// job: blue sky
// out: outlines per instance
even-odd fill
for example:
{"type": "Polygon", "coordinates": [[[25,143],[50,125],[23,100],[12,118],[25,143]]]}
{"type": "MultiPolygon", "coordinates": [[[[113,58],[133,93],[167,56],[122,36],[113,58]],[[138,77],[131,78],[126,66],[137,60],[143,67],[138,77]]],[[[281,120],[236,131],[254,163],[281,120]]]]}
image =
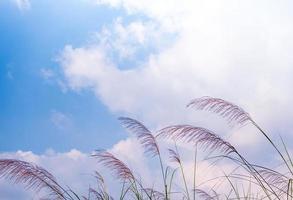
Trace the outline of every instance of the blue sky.
{"type": "MultiPolygon", "coordinates": [[[[30,1],[28,8],[17,7],[15,1],[1,1],[0,30],[2,34],[0,40],[1,66],[1,104],[0,151],[31,150],[38,153],[51,149],[58,151],[65,151],[76,148],[86,151],[90,151],[96,148],[108,148],[114,143],[126,137],[117,120],[119,113],[108,112],[109,110],[89,89],[77,92],[65,89],[66,85],[63,79],[63,73],[58,62],[61,53],[66,45],[78,46],[87,45],[94,41],[99,42],[99,38],[94,35],[101,32],[103,28],[111,26],[116,21],[123,17],[122,26],[136,20],[147,21],[148,17],[140,13],[127,14],[125,10],[104,5],[97,5],[92,1],[61,1],[57,3],[50,1],[30,1]],[[69,123],[68,127],[58,127],[52,118],[53,116],[61,118],[69,123]]],[[[120,57],[115,49],[107,54],[122,70],[136,67],[137,63],[143,62],[151,52],[156,52],[153,42],[149,43],[135,50],[135,55],[130,57],[120,57]]],[[[168,45],[176,33],[166,33],[163,46],[168,45]]],[[[26,1],[20,1],[24,6],[26,1]]],[[[60,123],[67,123],[62,121],[60,123]]]]}
{"type": "Polygon", "coordinates": [[[42,77],[41,69],[48,69],[60,74],[56,60],[63,47],[67,44],[79,45],[84,44],[92,33],[98,30],[104,25],[112,22],[113,18],[122,13],[102,7],[94,6],[90,3],[74,1],[61,1],[57,4],[50,1],[33,1],[30,10],[20,10],[10,1],[0,1],[0,30],[1,34],[0,41],[0,61],[1,69],[0,83],[1,98],[0,105],[1,109],[0,120],[0,151],[30,150],[40,153],[50,148],[60,151],[66,151],[72,148],[79,148],[85,151],[90,151],[98,147],[106,148],[115,141],[125,137],[122,133],[119,125],[116,120],[117,116],[110,113],[106,107],[94,97],[92,93],[86,91],[78,93],[69,91],[65,92],[53,81],[46,80],[42,77]],[[52,111],[67,114],[73,125],[61,129],[55,126],[51,119],[52,111]]]}
{"type": "MultiPolygon", "coordinates": [[[[230,142],[252,160],[263,163],[279,162],[269,145],[253,126],[230,128],[222,118],[203,112],[186,109],[186,105],[191,99],[207,95],[222,98],[235,103],[248,112],[272,138],[278,139],[280,134],[288,141],[292,140],[293,123],[292,88],[293,61],[292,57],[293,47],[293,2],[284,0],[277,1],[273,0],[171,0],[141,1],[125,0],[64,0],[60,1],[42,0],[1,0],[0,5],[0,158],[15,158],[32,162],[45,167],[64,183],[71,183],[74,189],[84,192],[87,188],[89,181],[84,174],[90,174],[97,166],[89,155],[92,150],[102,148],[107,149],[132,166],[145,178],[146,185],[152,186],[154,181],[149,178],[159,172],[151,166],[146,166],[142,150],[136,140],[121,127],[116,118],[122,115],[132,117],[141,121],[153,130],[172,124],[190,124],[209,128],[230,142]]],[[[12,198],[15,188],[9,188],[6,183],[0,182],[0,193],[12,198]]],[[[183,146],[187,164],[192,162],[188,155],[193,154],[188,147],[183,146]]],[[[199,168],[206,169],[206,162],[201,162],[199,168]]],[[[288,144],[289,152],[293,148],[292,144],[288,144]]],[[[203,181],[209,177],[198,177],[203,181]]]]}

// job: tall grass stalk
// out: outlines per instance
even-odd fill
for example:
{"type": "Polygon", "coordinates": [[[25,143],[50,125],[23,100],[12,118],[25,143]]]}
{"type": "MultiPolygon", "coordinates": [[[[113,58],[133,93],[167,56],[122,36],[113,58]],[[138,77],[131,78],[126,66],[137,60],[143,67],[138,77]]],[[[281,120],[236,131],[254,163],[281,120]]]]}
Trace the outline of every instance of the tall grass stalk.
{"type": "MultiPolygon", "coordinates": [[[[282,169],[278,170],[252,163],[243,155],[228,141],[206,128],[190,125],[171,125],[156,131],[151,131],[138,121],[127,117],[118,118],[124,127],[134,134],[142,146],[146,155],[158,158],[161,173],[163,188],[159,189],[154,185],[151,187],[145,187],[143,180],[139,179],[127,165],[109,151],[102,150],[98,150],[92,155],[99,163],[110,170],[121,185],[119,200],[175,200],[182,199],[193,200],[200,199],[209,200],[232,199],[241,199],[253,200],[258,199],[281,200],[285,199],[289,200],[293,200],[293,162],[291,158],[290,153],[282,137],[280,138],[283,146],[283,153],[281,150],[270,137],[251,117],[248,113],[238,106],[222,99],[209,97],[203,97],[192,100],[187,106],[195,108],[199,110],[206,110],[216,114],[228,120],[228,123],[242,126],[250,123],[262,134],[277,153],[286,169],[283,172],[282,169]],[[209,157],[204,161],[211,161],[211,166],[217,166],[221,160],[229,163],[234,166],[233,171],[227,174],[224,170],[221,175],[200,183],[196,176],[204,172],[198,167],[199,159],[199,149],[209,153],[209,157]],[[179,153],[180,150],[176,144],[178,142],[194,145],[191,155],[193,162],[193,170],[191,170],[189,179],[194,179],[189,187],[186,178],[186,172],[179,153]],[[169,149],[170,158],[177,163],[178,168],[173,168],[168,165],[168,161],[163,160],[164,156],[160,153],[159,140],[167,141],[171,140],[175,142],[175,150],[169,149]],[[177,176],[183,180],[180,185],[177,181],[177,176]],[[208,190],[202,188],[213,183],[208,190]],[[177,174],[177,169],[180,169],[180,174],[177,174]],[[192,194],[188,190],[192,188],[192,194]],[[220,189],[225,186],[225,190],[220,189]]],[[[23,184],[25,188],[38,193],[42,191],[47,194],[46,199],[77,200],[111,200],[113,199],[103,177],[99,172],[95,172],[96,186],[90,186],[86,196],[82,196],[74,191],[69,187],[62,186],[53,175],[43,168],[31,163],[19,160],[11,159],[0,159],[0,178],[15,183],[23,184]]]]}

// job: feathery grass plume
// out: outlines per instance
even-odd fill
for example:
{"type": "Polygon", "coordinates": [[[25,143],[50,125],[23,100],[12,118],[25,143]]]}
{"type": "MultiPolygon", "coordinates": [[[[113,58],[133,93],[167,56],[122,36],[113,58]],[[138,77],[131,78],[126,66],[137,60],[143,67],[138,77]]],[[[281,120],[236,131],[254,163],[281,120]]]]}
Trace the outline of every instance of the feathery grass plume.
{"type": "Polygon", "coordinates": [[[251,121],[251,119],[250,115],[241,108],[238,106],[232,103],[222,99],[205,96],[203,97],[194,99],[186,106],[189,107],[194,107],[199,110],[207,110],[218,114],[223,117],[228,119],[229,122],[235,122],[242,125],[250,121],[251,121]]]}
{"type": "Polygon", "coordinates": [[[281,188],[285,186],[286,188],[289,178],[282,174],[278,172],[271,169],[262,167],[261,169],[257,170],[260,175],[271,185],[273,185],[277,187],[281,188]]]}
{"type": "MultiPolygon", "coordinates": [[[[50,192],[50,196],[56,199],[67,199],[64,193],[66,193],[64,189],[58,184],[54,176],[50,173],[44,169],[31,163],[19,160],[11,159],[0,159],[0,178],[8,179],[12,181],[16,184],[17,183],[24,184],[27,189],[31,189],[38,192],[42,190],[42,189],[46,189],[50,192]]],[[[68,198],[73,199],[69,194],[68,198]]]]}
{"type": "Polygon", "coordinates": [[[180,157],[178,153],[172,149],[168,149],[169,153],[169,157],[171,162],[177,162],[179,165],[181,162],[180,157]]]}
{"type": "Polygon", "coordinates": [[[103,198],[103,194],[96,190],[90,187],[88,190],[88,197],[83,196],[83,199],[86,200],[92,200],[94,198],[96,200],[106,200],[106,198],[103,198]]]}
{"type": "Polygon", "coordinates": [[[104,150],[96,150],[96,151],[92,156],[98,159],[98,161],[104,165],[106,167],[107,167],[115,173],[116,177],[122,180],[126,180],[133,181],[135,180],[135,178],[132,172],[127,166],[127,165],[117,158],[112,154],[111,153],[104,150]]]}
{"type": "Polygon", "coordinates": [[[113,199],[109,194],[106,187],[104,178],[103,177],[99,172],[95,171],[95,173],[94,177],[96,178],[97,182],[97,189],[95,189],[91,187],[89,188],[89,198],[87,199],[91,199],[90,197],[93,196],[97,199],[100,200],[109,200],[113,199]]]}
{"type": "Polygon", "coordinates": [[[105,182],[103,176],[97,171],[95,171],[95,175],[94,176],[96,179],[99,185],[100,184],[104,184],[105,182]]]}
{"type": "Polygon", "coordinates": [[[198,195],[200,199],[205,200],[214,200],[218,199],[219,195],[213,190],[211,191],[215,194],[213,196],[208,193],[205,191],[201,189],[195,189],[195,191],[198,195]]]}
{"type": "MultiPolygon", "coordinates": [[[[247,169],[255,178],[262,186],[266,193],[267,188],[262,184],[267,184],[266,182],[264,183],[261,181],[265,181],[262,176],[258,177],[259,174],[243,156],[228,142],[224,140],[214,133],[204,128],[191,126],[192,125],[173,125],[175,126],[170,126],[162,129],[158,131],[157,137],[165,138],[168,139],[172,139],[176,141],[178,140],[182,140],[186,142],[192,142],[204,148],[204,150],[208,150],[212,152],[217,150],[225,155],[230,155],[228,154],[234,153],[239,156],[239,157],[243,163],[243,165],[247,167],[247,169]]],[[[271,192],[275,195],[274,191],[269,184],[267,185],[271,190],[271,192]]]]}
{"type": "Polygon", "coordinates": [[[149,198],[150,196],[152,200],[163,200],[165,199],[165,195],[162,193],[151,188],[146,188],[142,189],[149,195],[149,198]]]}
{"type": "Polygon", "coordinates": [[[164,198],[168,199],[168,190],[166,181],[166,177],[164,174],[164,168],[163,163],[158,144],[155,137],[153,135],[150,130],[147,129],[143,124],[136,120],[131,118],[125,117],[120,117],[119,119],[122,123],[124,127],[128,129],[136,135],[139,141],[143,147],[145,151],[145,154],[149,154],[153,157],[158,156],[159,158],[160,166],[164,184],[165,195],[166,197],[164,198]]]}
{"type": "Polygon", "coordinates": [[[293,198],[293,196],[289,194],[288,193],[287,189],[289,180],[290,180],[287,176],[276,171],[265,167],[259,166],[256,165],[256,168],[261,168],[256,170],[260,175],[271,187],[275,189],[276,192],[275,192],[279,197],[283,197],[286,196],[292,198],[293,198]]]}
{"type": "Polygon", "coordinates": [[[162,129],[158,131],[158,133],[156,137],[161,138],[177,140],[181,140],[185,142],[192,143],[196,144],[204,148],[204,150],[210,149],[208,150],[213,151],[215,151],[216,150],[227,155],[233,152],[236,152],[236,149],[228,142],[224,140],[220,137],[211,131],[207,129],[200,127],[196,127],[189,125],[172,125],[174,126],[169,126],[162,129]]]}
{"type": "Polygon", "coordinates": [[[145,149],[145,153],[150,154],[153,156],[155,156],[159,154],[159,148],[155,138],[152,134],[143,124],[138,121],[137,120],[126,117],[121,117],[119,118],[118,118],[122,123],[124,127],[128,129],[135,134],[140,142],[144,148],[145,149]]]}
{"type": "MultiPolygon", "coordinates": [[[[119,179],[125,183],[126,181],[130,183],[129,189],[135,197],[135,198],[139,200],[142,198],[142,194],[140,192],[138,188],[138,186],[142,188],[143,188],[141,183],[136,179],[132,171],[128,168],[126,164],[109,152],[104,150],[96,150],[96,151],[92,156],[98,159],[98,161],[106,167],[110,169],[116,176],[119,179]]],[[[123,196],[125,195],[127,194],[123,194],[123,196]]]]}
{"type": "Polygon", "coordinates": [[[265,132],[250,116],[247,112],[246,112],[240,107],[232,103],[225,100],[219,98],[215,98],[207,96],[202,97],[194,99],[186,106],[189,107],[194,107],[199,110],[207,110],[220,115],[221,116],[228,119],[228,122],[235,122],[238,124],[243,125],[250,122],[261,132],[277,152],[280,156],[286,165],[291,174],[293,175],[293,171],[287,160],[285,158],[279,149],[272,140],[265,132]]]}

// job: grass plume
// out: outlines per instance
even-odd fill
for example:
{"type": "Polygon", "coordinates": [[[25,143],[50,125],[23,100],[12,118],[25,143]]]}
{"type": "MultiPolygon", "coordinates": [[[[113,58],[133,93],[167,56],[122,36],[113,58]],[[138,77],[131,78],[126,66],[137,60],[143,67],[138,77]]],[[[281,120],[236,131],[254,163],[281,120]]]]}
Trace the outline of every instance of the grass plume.
{"type": "MultiPolygon", "coordinates": [[[[233,123],[243,125],[250,123],[260,131],[278,153],[287,169],[278,170],[269,167],[251,163],[248,159],[237,150],[232,143],[224,139],[214,132],[206,128],[187,124],[170,125],[158,130],[152,131],[139,121],[128,117],[120,117],[119,120],[125,128],[135,135],[144,150],[145,155],[158,158],[162,175],[163,188],[154,185],[153,187],[144,187],[143,180],[144,177],[140,178],[123,162],[119,158],[108,151],[102,150],[98,150],[92,155],[100,164],[111,172],[121,185],[120,200],[159,200],[198,199],[209,200],[232,199],[244,200],[265,199],[274,200],[293,199],[293,174],[292,170],[293,166],[290,154],[282,138],[281,138],[285,153],[281,151],[270,137],[252,118],[249,114],[240,107],[235,104],[219,98],[207,97],[193,99],[187,106],[201,110],[205,110],[217,114],[226,119],[229,123],[233,123]],[[199,151],[205,152],[208,151],[210,157],[203,160],[210,161],[211,166],[218,166],[220,161],[229,162],[234,168],[231,173],[222,172],[222,175],[210,179],[201,183],[196,179],[199,174],[209,172],[202,172],[196,163],[200,162],[198,157],[199,151]],[[185,165],[179,153],[179,149],[176,144],[178,142],[190,144],[194,150],[193,163],[193,172],[187,175],[185,165]],[[175,149],[168,148],[169,160],[163,160],[160,144],[161,141],[175,141],[175,149]],[[177,183],[177,179],[180,174],[176,174],[177,168],[180,173],[183,180],[183,184],[177,183]],[[173,168],[168,165],[169,161],[177,163],[177,167],[173,168]],[[193,184],[188,184],[186,178],[190,178],[192,173],[193,184]],[[213,181],[213,186],[209,188],[205,185],[213,181]],[[226,190],[219,190],[224,185],[226,190]],[[214,153],[212,157],[210,153],[214,153]]],[[[89,186],[87,195],[83,195],[78,194],[68,187],[61,186],[53,175],[43,168],[34,164],[20,160],[10,159],[0,159],[0,178],[16,184],[23,184],[25,188],[37,192],[44,191],[48,194],[46,199],[79,200],[114,200],[106,185],[106,181],[103,176],[97,171],[93,174],[96,181],[96,186],[89,186]]]]}

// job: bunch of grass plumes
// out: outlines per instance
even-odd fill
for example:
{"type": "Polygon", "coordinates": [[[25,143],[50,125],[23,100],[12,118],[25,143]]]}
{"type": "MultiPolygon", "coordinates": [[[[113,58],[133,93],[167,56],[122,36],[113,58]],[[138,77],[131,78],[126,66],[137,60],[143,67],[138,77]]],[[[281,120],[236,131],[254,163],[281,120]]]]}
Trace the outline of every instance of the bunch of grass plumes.
{"type": "MultiPolygon", "coordinates": [[[[121,184],[120,200],[127,199],[148,200],[203,199],[207,200],[222,199],[268,199],[272,200],[277,199],[293,199],[293,163],[286,147],[283,141],[284,152],[283,153],[270,137],[252,118],[248,113],[238,106],[223,99],[208,97],[203,97],[192,100],[187,106],[199,110],[205,110],[217,114],[226,119],[230,124],[243,126],[250,123],[258,130],[277,152],[286,168],[285,170],[278,170],[263,166],[253,164],[243,155],[229,142],[207,128],[190,125],[172,125],[155,131],[151,131],[139,121],[126,117],[119,118],[123,126],[136,136],[145,151],[146,156],[156,157],[161,173],[163,187],[145,187],[141,178],[137,178],[133,170],[129,168],[127,164],[122,161],[110,152],[103,150],[97,150],[92,156],[101,164],[111,171],[115,177],[121,184]],[[224,172],[221,175],[201,183],[196,183],[197,175],[201,173],[198,169],[198,149],[207,152],[209,156],[204,160],[209,160],[212,165],[218,165],[223,160],[233,163],[234,169],[228,174],[224,172]],[[180,155],[180,148],[176,145],[179,143],[190,143],[194,149],[193,174],[193,183],[189,184],[186,179],[186,173],[184,167],[184,163],[180,155]],[[170,162],[164,161],[158,141],[162,140],[174,142],[174,148],[168,149],[170,162]],[[220,185],[225,185],[225,190],[220,190],[220,185]],[[207,188],[208,183],[213,182],[212,187],[207,188]],[[173,163],[173,167],[168,166],[171,162],[173,163]],[[178,182],[174,184],[175,176],[178,182]],[[180,184],[179,178],[183,184],[181,188],[180,184]],[[238,185],[242,186],[241,190],[238,185]]],[[[95,187],[90,187],[87,196],[80,196],[69,188],[60,185],[51,173],[42,168],[31,163],[18,160],[6,159],[0,159],[0,177],[13,183],[19,183],[24,184],[26,188],[37,192],[45,190],[47,199],[80,200],[109,200],[113,199],[106,186],[106,182],[103,177],[99,172],[95,172],[95,176],[97,184],[95,187]]]]}

